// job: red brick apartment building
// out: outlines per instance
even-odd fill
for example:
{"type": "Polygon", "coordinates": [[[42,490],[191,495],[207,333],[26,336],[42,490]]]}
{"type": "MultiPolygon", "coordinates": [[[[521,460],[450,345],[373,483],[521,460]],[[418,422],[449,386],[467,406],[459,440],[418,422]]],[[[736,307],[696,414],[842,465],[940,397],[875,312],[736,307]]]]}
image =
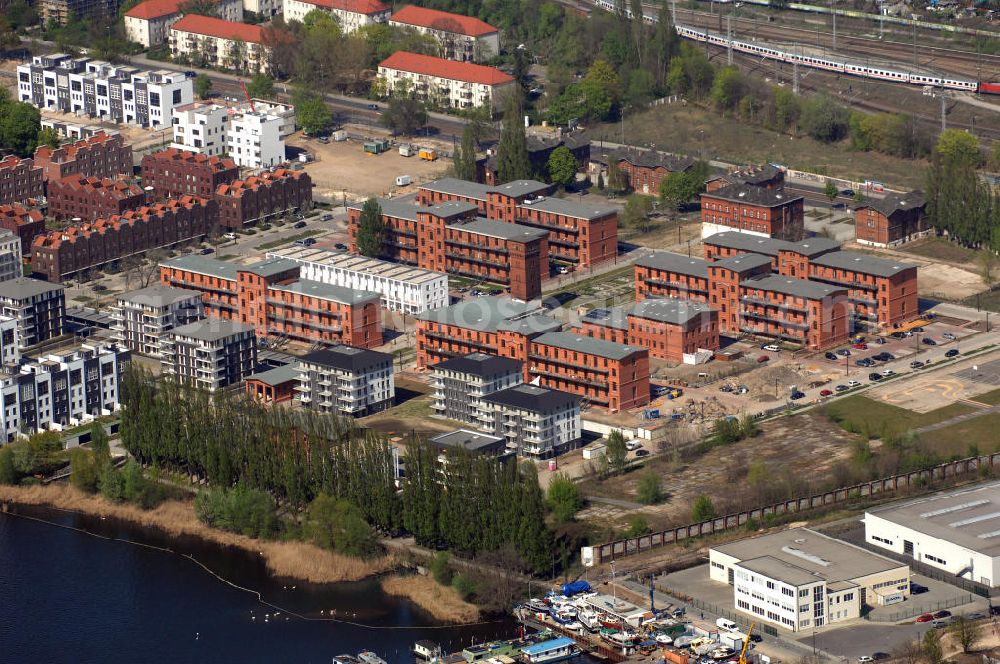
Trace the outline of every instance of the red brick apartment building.
{"type": "MultiPolygon", "coordinates": [[[[528,156],[533,172],[540,173],[547,172],[549,158],[554,151],[560,147],[566,147],[576,159],[579,169],[588,170],[591,159],[591,142],[580,132],[564,132],[561,136],[550,138],[534,136],[527,136],[528,156]]],[[[491,153],[477,160],[477,181],[490,186],[495,186],[499,184],[497,155],[493,149],[491,153]]]]}
{"type": "Polygon", "coordinates": [[[780,190],[757,186],[740,184],[732,184],[701,195],[702,238],[721,232],[734,231],[766,237],[775,237],[792,240],[802,239],[804,232],[804,202],[802,197],[789,195],[780,190]]]}
{"type": "Polygon", "coordinates": [[[637,302],[647,298],[676,298],[692,301],[707,302],[709,298],[709,285],[707,264],[704,260],[670,252],[658,251],[638,258],[634,264],[634,277],[635,295],[637,302]]]}
{"type": "Polygon", "coordinates": [[[219,185],[214,194],[219,207],[219,226],[228,229],[236,229],[266,221],[270,217],[279,216],[287,212],[310,210],[312,206],[312,180],[306,172],[280,168],[226,184],[219,185]]]}
{"type": "MultiPolygon", "coordinates": [[[[391,199],[379,199],[386,231],[383,241],[383,255],[424,268],[502,284],[508,287],[512,296],[526,301],[540,295],[542,276],[548,272],[548,235],[546,231],[477,217],[478,208],[472,203],[453,201],[422,207],[391,199]]],[[[353,205],[348,208],[350,249],[356,251],[361,205],[353,205]]]]}
{"type": "Polygon", "coordinates": [[[8,205],[0,205],[0,227],[15,233],[21,240],[22,254],[26,254],[30,249],[34,236],[45,232],[44,216],[40,210],[26,208],[19,204],[8,205]]]}
{"type": "Polygon", "coordinates": [[[855,207],[855,219],[856,239],[858,243],[884,247],[894,246],[914,240],[930,232],[930,226],[925,213],[926,204],[922,191],[916,190],[903,194],[891,194],[881,199],[872,199],[855,207]]]}
{"type": "Polygon", "coordinates": [[[842,251],[835,241],[824,238],[812,238],[798,242],[790,242],[766,238],[751,238],[739,233],[727,232],[704,239],[705,256],[711,260],[743,253],[751,253],[767,256],[771,261],[772,271],[785,276],[804,278],[848,289],[855,319],[879,326],[887,327],[919,316],[917,284],[917,266],[857,252],[842,251]]]}
{"type": "Polygon", "coordinates": [[[171,148],[167,148],[158,152],[145,155],[141,163],[143,186],[152,186],[155,196],[163,198],[184,195],[196,195],[208,198],[212,197],[220,185],[235,182],[239,176],[239,169],[234,160],[215,156],[208,156],[193,152],[171,148]]]}
{"type": "Polygon", "coordinates": [[[602,406],[613,412],[639,407],[649,403],[649,353],[647,349],[579,335],[571,332],[550,332],[532,339],[527,359],[528,371],[531,380],[538,379],[541,386],[578,395],[591,404],[602,406]]]}
{"type": "Polygon", "coordinates": [[[217,208],[215,201],[197,197],[185,196],[133,210],[89,223],[37,235],[31,245],[31,263],[33,272],[52,282],[59,282],[76,273],[101,266],[154,248],[171,246],[213,234],[216,230],[217,208]]]}
{"type": "Polygon", "coordinates": [[[480,214],[488,219],[537,228],[548,232],[549,253],[551,257],[573,263],[582,269],[616,258],[617,252],[617,237],[618,215],[615,209],[580,204],[566,199],[553,198],[547,195],[551,187],[539,182],[528,180],[515,181],[494,187],[450,178],[446,178],[420,186],[417,199],[426,206],[447,201],[459,201],[478,206],[480,214]]]}
{"type": "Polygon", "coordinates": [[[237,265],[197,255],[186,255],[160,263],[160,280],[162,284],[201,292],[207,315],[253,325],[258,336],[296,339],[301,341],[334,344],[338,343],[363,348],[372,348],[382,344],[382,330],[378,294],[300,279],[298,263],[285,259],[268,259],[249,265],[237,265]]]}
{"type": "Polygon", "coordinates": [[[642,194],[658,196],[662,180],[672,173],[685,172],[691,168],[696,161],[692,158],[668,154],[652,150],[625,149],[610,152],[599,159],[608,166],[613,163],[622,171],[628,189],[642,194]]]}
{"type": "Polygon", "coordinates": [[[703,303],[680,299],[645,299],[630,308],[596,309],[588,312],[572,330],[576,334],[634,346],[647,348],[651,357],[682,363],[684,354],[691,354],[700,349],[716,351],[719,347],[719,311],[703,303]]]}
{"type": "Polygon", "coordinates": [[[43,169],[43,176],[46,181],[60,180],[71,175],[79,175],[102,178],[114,178],[124,175],[131,176],[133,172],[133,161],[132,146],[125,144],[120,133],[110,134],[102,131],[73,143],[55,148],[43,146],[37,148],[34,155],[35,164],[43,169]]]}
{"type": "Polygon", "coordinates": [[[0,160],[0,204],[13,203],[28,203],[30,199],[41,197],[45,194],[43,175],[43,170],[35,165],[33,160],[29,158],[22,159],[16,156],[11,155],[0,160]]]}
{"type": "Polygon", "coordinates": [[[72,175],[62,179],[50,181],[48,185],[48,215],[57,219],[79,218],[83,220],[96,220],[97,218],[123,214],[127,210],[139,208],[149,202],[146,194],[140,186],[124,181],[116,181],[106,178],[89,177],[81,175],[72,175]]]}

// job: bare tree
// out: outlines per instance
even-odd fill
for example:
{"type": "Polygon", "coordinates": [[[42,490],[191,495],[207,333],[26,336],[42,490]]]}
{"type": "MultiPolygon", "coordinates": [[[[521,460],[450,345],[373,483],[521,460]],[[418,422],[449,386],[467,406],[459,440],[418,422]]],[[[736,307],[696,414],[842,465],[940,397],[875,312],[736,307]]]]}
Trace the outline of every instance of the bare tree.
{"type": "Polygon", "coordinates": [[[923,655],[923,651],[919,639],[907,640],[892,652],[892,659],[903,664],[920,664],[923,655]]]}
{"type": "Polygon", "coordinates": [[[968,653],[972,651],[976,643],[981,637],[981,625],[963,615],[957,617],[949,629],[949,632],[953,637],[962,647],[964,653],[968,653]]]}
{"type": "Polygon", "coordinates": [[[997,257],[990,249],[984,249],[979,252],[978,259],[981,271],[981,277],[984,283],[987,287],[992,286],[995,266],[997,261],[997,257]]]}
{"type": "Polygon", "coordinates": [[[162,249],[153,249],[145,252],[145,260],[138,256],[131,256],[123,261],[123,269],[126,273],[126,287],[130,288],[133,279],[139,284],[139,288],[147,288],[155,281],[159,274],[159,264],[168,254],[162,249]]]}

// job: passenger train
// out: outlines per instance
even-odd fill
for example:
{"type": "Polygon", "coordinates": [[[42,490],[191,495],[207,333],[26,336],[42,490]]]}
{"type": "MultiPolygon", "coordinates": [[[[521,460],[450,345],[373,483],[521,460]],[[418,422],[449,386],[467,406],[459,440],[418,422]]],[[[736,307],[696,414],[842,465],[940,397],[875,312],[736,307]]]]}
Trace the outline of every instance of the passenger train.
{"type": "MultiPolygon", "coordinates": [[[[871,65],[858,62],[791,52],[753,42],[741,41],[712,33],[702,29],[676,25],[676,31],[681,37],[725,48],[732,46],[733,50],[771,59],[834,72],[892,82],[991,94],[1000,94],[1000,83],[985,83],[963,78],[916,72],[871,65]]],[[[615,3],[610,0],[594,0],[597,6],[609,12],[616,11],[615,3]]],[[[658,17],[645,12],[642,19],[647,23],[657,23],[658,17]]],[[[627,15],[631,18],[631,10],[626,8],[627,15]]]]}

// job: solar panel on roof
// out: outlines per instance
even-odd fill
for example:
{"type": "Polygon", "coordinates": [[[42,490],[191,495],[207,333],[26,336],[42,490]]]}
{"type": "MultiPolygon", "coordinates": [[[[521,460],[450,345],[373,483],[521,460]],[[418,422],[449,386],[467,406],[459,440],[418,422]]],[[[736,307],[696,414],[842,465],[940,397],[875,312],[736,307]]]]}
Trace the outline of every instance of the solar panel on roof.
{"type": "Polygon", "coordinates": [[[987,499],[978,500],[969,502],[920,514],[920,518],[929,518],[945,514],[976,507],[987,504],[991,501],[987,499]]]}

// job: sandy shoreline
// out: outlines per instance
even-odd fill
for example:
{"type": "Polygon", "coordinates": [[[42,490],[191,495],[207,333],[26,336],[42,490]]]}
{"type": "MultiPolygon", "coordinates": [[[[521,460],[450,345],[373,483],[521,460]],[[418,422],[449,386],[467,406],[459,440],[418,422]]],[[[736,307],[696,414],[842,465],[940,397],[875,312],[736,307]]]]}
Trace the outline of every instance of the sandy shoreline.
{"type": "Polygon", "coordinates": [[[382,579],[381,584],[383,591],[390,595],[406,598],[429,613],[438,621],[456,624],[476,622],[481,618],[478,607],[462,600],[453,588],[441,586],[429,577],[414,574],[412,575],[391,575],[382,579]]]}
{"type": "Polygon", "coordinates": [[[304,542],[278,542],[258,540],[208,527],[196,518],[192,501],[167,501],[153,510],[145,511],[130,505],[113,503],[101,497],[84,493],[67,484],[55,484],[47,486],[0,486],[0,503],[45,506],[114,518],[144,527],[154,527],[173,535],[194,536],[220,545],[237,547],[263,556],[269,572],[275,575],[312,583],[329,583],[359,580],[389,571],[397,567],[398,561],[392,554],[373,560],[361,560],[337,554],[304,542]]]}

